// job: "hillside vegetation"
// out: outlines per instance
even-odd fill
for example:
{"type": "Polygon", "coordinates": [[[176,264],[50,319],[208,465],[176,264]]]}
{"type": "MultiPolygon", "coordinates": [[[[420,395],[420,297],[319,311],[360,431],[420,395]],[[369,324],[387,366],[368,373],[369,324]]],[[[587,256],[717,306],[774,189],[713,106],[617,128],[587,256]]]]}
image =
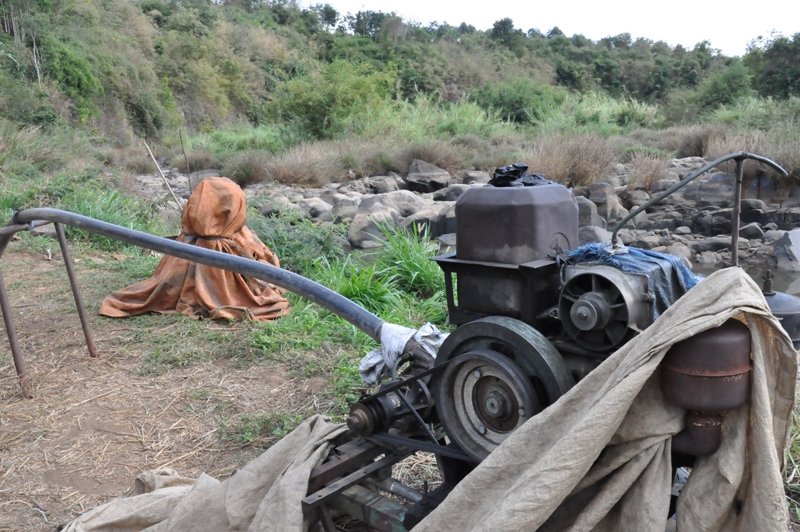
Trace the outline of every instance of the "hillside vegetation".
{"type": "Polygon", "coordinates": [[[327,4],[304,8],[292,2],[177,0],[0,0],[0,170],[6,191],[1,207],[56,201],[73,182],[95,181],[105,190],[114,179],[93,179],[103,164],[134,173],[154,170],[139,141],[148,138],[162,161],[185,169],[178,133],[184,131],[190,169],[219,168],[242,183],[270,179],[307,185],[389,171],[404,172],[415,157],[449,168],[488,168],[520,158],[562,183],[581,184],[602,177],[613,161],[693,155],[711,156],[744,148],[775,158],[800,177],[797,122],[800,115],[800,35],[755,39],[744,58],[725,57],[704,41],[690,49],[622,34],[593,41],[581,35],[567,36],[556,27],[544,31],[517,29],[511,19],[499,20],[486,32],[465,24],[411,24],[392,14],[369,11],[343,15],[327,4]]]}

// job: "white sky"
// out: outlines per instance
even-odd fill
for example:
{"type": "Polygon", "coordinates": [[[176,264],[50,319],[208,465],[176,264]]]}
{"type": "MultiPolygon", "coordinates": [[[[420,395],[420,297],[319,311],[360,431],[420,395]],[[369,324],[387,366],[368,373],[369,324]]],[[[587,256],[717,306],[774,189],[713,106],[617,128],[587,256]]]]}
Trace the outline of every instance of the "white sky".
{"type": "Polygon", "coordinates": [[[304,0],[303,4],[329,3],[341,13],[355,13],[360,10],[396,12],[407,20],[419,22],[426,26],[430,21],[446,22],[455,25],[466,22],[481,30],[491,28],[495,20],[510,17],[519,29],[537,28],[544,32],[557,25],[568,37],[578,32],[593,40],[626,32],[631,33],[634,38],[645,37],[655,41],[663,40],[671,45],[681,44],[689,49],[702,40],[709,40],[714,48],[720,49],[726,55],[744,55],[748,41],[760,35],[767,37],[773,29],[787,36],[800,32],[800,0],[763,0],[739,4],[735,1],[703,0],[642,1],[638,0],[550,0],[546,1],[476,0],[461,1],[401,0],[304,0]]]}

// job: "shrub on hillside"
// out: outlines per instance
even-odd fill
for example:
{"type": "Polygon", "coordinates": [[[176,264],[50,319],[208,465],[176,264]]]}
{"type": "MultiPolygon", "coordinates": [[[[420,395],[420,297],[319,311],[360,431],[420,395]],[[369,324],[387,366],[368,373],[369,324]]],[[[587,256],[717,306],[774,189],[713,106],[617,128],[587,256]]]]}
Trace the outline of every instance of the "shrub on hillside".
{"type": "Polygon", "coordinates": [[[492,81],[470,93],[469,99],[485,109],[497,112],[503,119],[518,123],[537,122],[548,112],[557,107],[564,101],[567,93],[563,89],[524,78],[503,81],[492,81]]]}

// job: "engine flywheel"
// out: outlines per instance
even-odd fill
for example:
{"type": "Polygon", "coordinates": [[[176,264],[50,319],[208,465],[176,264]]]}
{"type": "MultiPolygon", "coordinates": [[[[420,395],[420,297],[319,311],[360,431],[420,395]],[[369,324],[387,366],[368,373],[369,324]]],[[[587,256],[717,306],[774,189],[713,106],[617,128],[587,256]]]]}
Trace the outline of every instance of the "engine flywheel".
{"type": "Polygon", "coordinates": [[[436,365],[450,361],[442,374],[431,383],[439,418],[450,439],[476,460],[482,460],[517,428],[533,416],[554,402],[574,385],[574,381],[558,351],[542,334],[528,324],[509,317],[493,316],[473,321],[460,327],[449,336],[438,351],[436,365]]]}

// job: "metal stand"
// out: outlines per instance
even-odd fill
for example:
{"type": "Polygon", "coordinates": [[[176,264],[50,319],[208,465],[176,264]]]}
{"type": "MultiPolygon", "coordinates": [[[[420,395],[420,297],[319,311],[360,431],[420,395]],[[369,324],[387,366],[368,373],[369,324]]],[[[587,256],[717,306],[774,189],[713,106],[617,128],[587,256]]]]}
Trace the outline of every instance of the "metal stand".
{"type": "Polygon", "coordinates": [[[1,272],[0,275],[0,309],[2,312],[6,330],[22,394],[24,398],[29,399],[33,397],[27,377],[27,374],[12,316],[5,283],[1,272]]]}
{"type": "MultiPolygon", "coordinates": [[[[12,355],[23,398],[29,399],[33,397],[16,331],[5,283],[1,272],[0,275],[0,305],[12,355]]],[[[66,239],[63,227],[60,223],[54,223],[56,232],[81,323],[90,357],[97,357],[89,325],[88,318],[80,291],[69,248],[66,239]]],[[[23,224],[9,225],[0,229],[0,258],[4,252],[14,233],[50,223],[46,221],[38,221],[30,224],[23,224]]]]}
{"type": "Polygon", "coordinates": [[[74,297],[77,309],[86,341],[88,351],[91,358],[97,356],[91,333],[89,326],[88,318],[78,284],[69,248],[66,239],[63,227],[60,223],[54,223],[62,254],[74,297]]]}
{"type": "Polygon", "coordinates": [[[734,201],[731,220],[732,224],[731,255],[731,263],[733,267],[738,266],[738,251],[739,231],[741,207],[741,201],[743,181],[743,158],[734,159],[736,163],[735,170],[735,178],[734,201]]]}

